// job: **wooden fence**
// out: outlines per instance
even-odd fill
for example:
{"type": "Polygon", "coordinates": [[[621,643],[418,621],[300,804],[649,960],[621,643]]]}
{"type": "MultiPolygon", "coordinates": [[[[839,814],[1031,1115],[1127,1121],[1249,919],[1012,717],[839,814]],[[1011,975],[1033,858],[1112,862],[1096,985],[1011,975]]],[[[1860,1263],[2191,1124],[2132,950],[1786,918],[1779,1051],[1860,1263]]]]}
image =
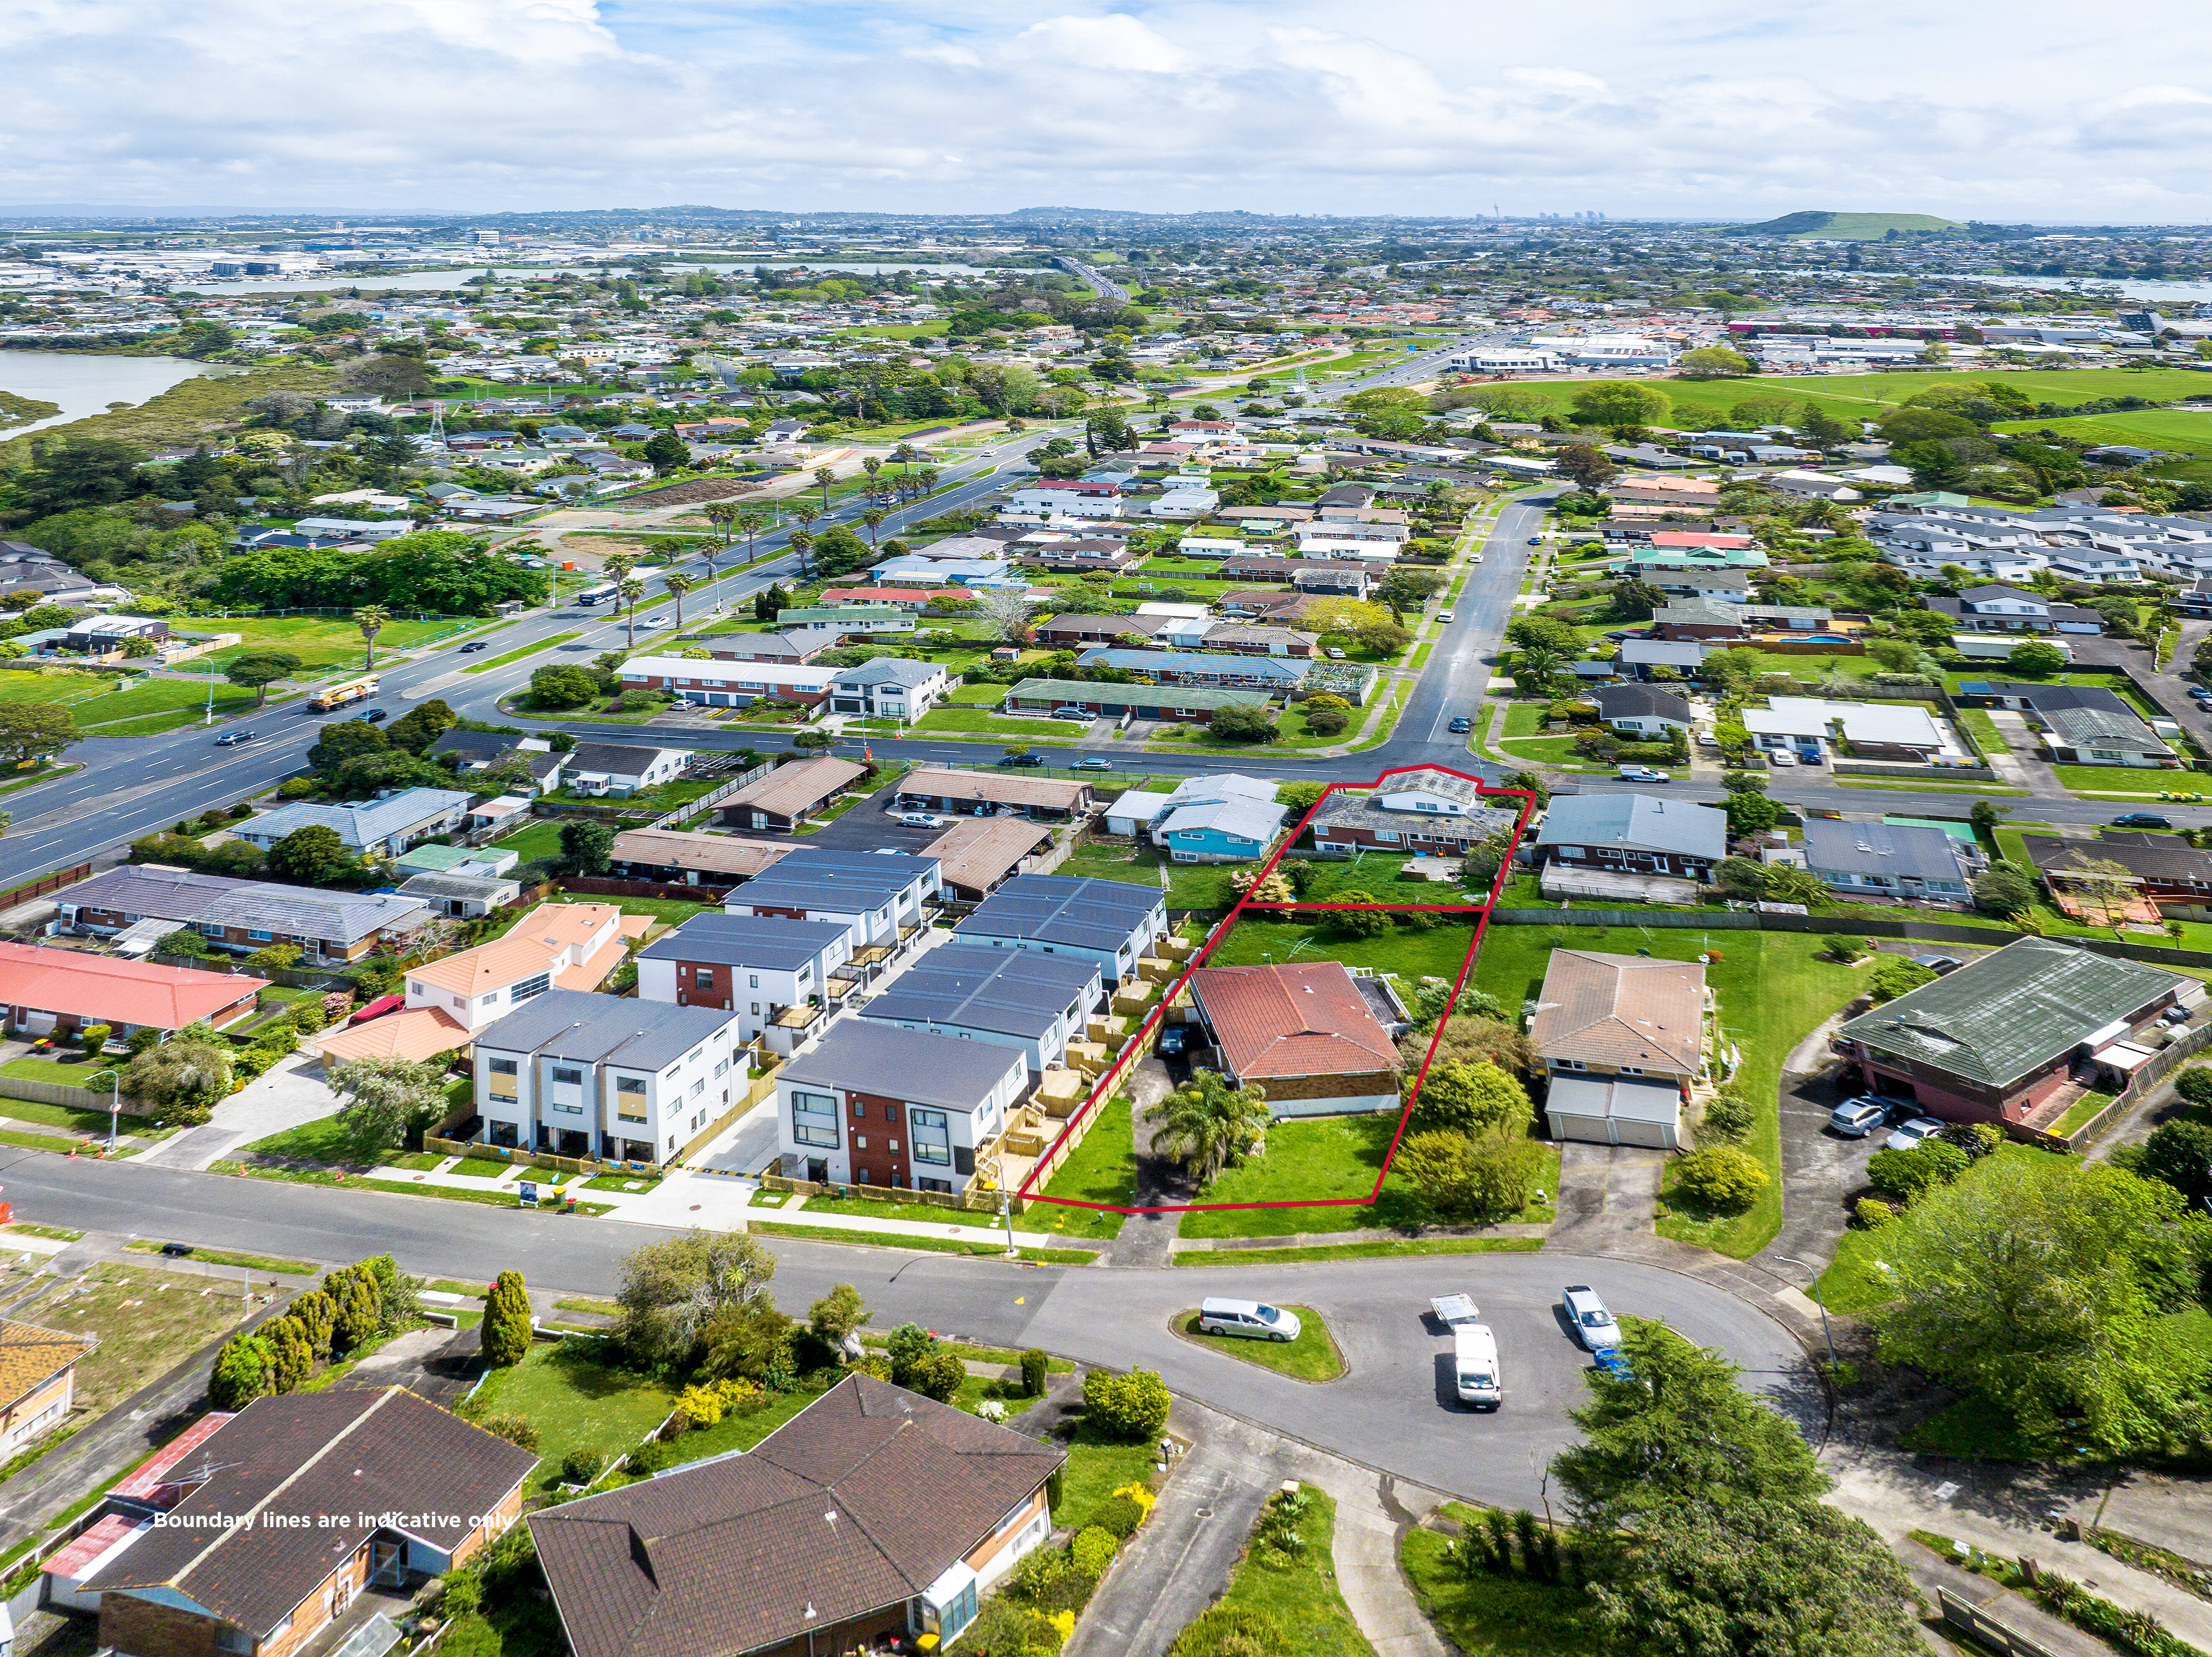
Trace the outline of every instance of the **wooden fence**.
{"type": "Polygon", "coordinates": [[[2212,1024],[2188,1029],[2139,1068],[2131,1077],[2127,1087],[2100,1111],[2065,1136],[2064,1144],[2069,1150],[2079,1151],[2095,1141],[2108,1126],[2134,1108],[2186,1059],[2194,1057],[2212,1044],[2212,1024]]]}
{"type": "Polygon", "coordinates": [[[599,877],[564,877],[560,884],[568,893],[635,897],[713,904],[722,903],[735,888],[705,885],[672,884],[599,877]]]}
{"type": "Polygon", "coordinates": [[[1977,1641],[2007,1657],[2057,1657],[2050,1648],[2022,1634],[2001,1620],[1939,1585],[1936,1594],[1944,1621],[1973,1636],[1977,1641]]]}
{"type": "MultiPolygon", "coordinates": [[[[999,1211],[1000,1192],[945,1193],[849,1184],[840,1185],[789,1179],[779,1174],[763,1174],[760,1182],[763,1189],[790,1192],[805,1198],[817,1195],[846,1196],[872,1201],[931,1207],[995,1217],[999,1211]]],[[[1013,1198],[1010,1205],[1016,1214],[1025,1211],[1026,1203],[1013,1198]]]]}
{"type": "MultiPolygon", "coordinates": [[[[0,1076],[0,1096],[101,1113],[111,1111],[111,1094],[106,1089],[91,1089],[68,1084],[0,1076]]],[[[118,1102],[122,1114],[144,1117],[154,1114],[151,1107],[123,1095],[118,1102]]]]}
{"type": "Polygon", "coordinates": [[[0,893],[0,909],[5,909],[90,877],[92,865],[87,862],[37,877],[0,893]]]}

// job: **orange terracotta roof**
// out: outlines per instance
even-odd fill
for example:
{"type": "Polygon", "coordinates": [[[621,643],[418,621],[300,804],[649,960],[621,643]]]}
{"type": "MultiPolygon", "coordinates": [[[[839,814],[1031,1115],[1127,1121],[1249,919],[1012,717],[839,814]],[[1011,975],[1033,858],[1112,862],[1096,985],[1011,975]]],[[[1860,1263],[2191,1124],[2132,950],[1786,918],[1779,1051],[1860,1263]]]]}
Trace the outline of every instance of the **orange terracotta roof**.
{"type": "Polygon", "coordinates": [[[0,1004],[106,1022],[176,1029],[208,1017],[269,986],[267,980],[128,961],[77,951],[9,943],[0,945],[0,1004]]]}
{"type": "Polygon", "coordinates": [[[546,902],[526,915],[504,938],[408,970],[409,979],[471,998],[536,974],[566,951],[585,945],[613,920],[619,936],[637,936],[653,923],[649,917],[623,917],[617,905],[546,902]],[[635,932],[623,930],[632,922],[640,923],[635,932]]]}
{"type": "Polygon", "coordinates": [[[326,1061],[333,1059],[392,1059],[422,1061],[452,1051],[469,1042],[470,1031],[441,1008],[416,1008],[392,1013],[320,1038],[319,1043],[326,1061]]]}
{"type": "Polygon", "coordinates": [[[1191,974],[1192,987],[1220,1045],[1224,1059],[1242,1082],[1282,1077],[1369,1074],[1397,1067],[1397,1053],[1389,1034],[1374,1017],[1349,972],[1340,962],[1200,969],[1191,974]]]}

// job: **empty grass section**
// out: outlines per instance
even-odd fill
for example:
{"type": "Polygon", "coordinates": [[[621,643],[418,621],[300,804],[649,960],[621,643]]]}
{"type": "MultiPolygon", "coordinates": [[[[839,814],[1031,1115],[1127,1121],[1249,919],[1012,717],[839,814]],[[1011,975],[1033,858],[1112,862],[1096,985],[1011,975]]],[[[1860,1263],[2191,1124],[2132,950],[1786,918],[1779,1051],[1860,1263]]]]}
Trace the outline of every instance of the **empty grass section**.
{"type": "Polygon", "coordinates": [[[1539,1251],[1546,1241],[1540,1237],[1438,1237],[1258,1248],[1186,1250],[1175,1253],[1171,1264],[1179,1267],[1276,1265],[1407,1256],[1539,1251]]]}
{"type": "Polygon", "coordinates": [[[76,1364],[74,1405],[96,1417],[240,1321],[244,1310],[239,1283],[102,1261],[10,1311],[10,1315],[24,1322],[98,1339],[98,1346],[76,1364]]]}
{"type": "Polygon", "coordinates": [[[477,1416],[515,1415],[526,1418],[538,1429],[541,1487],[550,1488],[562,1459],[573,1449],[588,1449],[610,1458],[634,1448],[671,1413],[674,1393],[659,1381],[602,1362],[596,1342],[565,1342],[532,1346],[518,1366],[493,1371],[473,1400],[477,1416]]]}
{"type": "Polygon", "coordinates": [[[1125,1216],[1108,1210],[1070,1205],[1076,1203],[1127,1205],[1134,1198],[1133,1127],[1131,1101],[1127,1094],[1118,1094],[1092,1108],[1097,1115],[1084,1138],[1038,1194],[1061,1201],[1036,1203],[1023,1217],[1024,1226],[1072,1237],[1110,1238],[1117,1235],[1125,1216]]]}
{"type": "MultiPolygon", "coordinates": [[[[994,1258],[1004,1256],[1004,1245],[967,1242],[952,1240],[764,1222],[751,1222],[747,1229],[755,1233],[811,1241],[994,1258]]],[[[1017,1250],[1017,1258],[1030,1263],[1086,1266],[1096,1259],[1096,1250],[1026,1247],[1017,1250]]]]}
{"type": "Polygon", "coordinates": [[[568,632],[556,634],[466,667],[464,671],[470,674],[479,674],[520,661],[530,656],[568,642],[581,635],[579,632],[568,632]]]}
{"type": "MultiPolygon", "coordinates": [[[[1449,1538],[1435,1531],[1416,1528],[1407,1534],[1401,1548],[1400,1564],[1424,1611],[1463,1657],[1607,1657],[1617,1648],[1601,1627],[1589,1593],[1534,1580],[1519,1574],[1464,1573],[1450,1556],[1449,1538]]],[[[1480,1523],[1479,1511],[1458,1503],[1447,1503],[1442,1515],[1467,1527],[1480,1523]]]]}

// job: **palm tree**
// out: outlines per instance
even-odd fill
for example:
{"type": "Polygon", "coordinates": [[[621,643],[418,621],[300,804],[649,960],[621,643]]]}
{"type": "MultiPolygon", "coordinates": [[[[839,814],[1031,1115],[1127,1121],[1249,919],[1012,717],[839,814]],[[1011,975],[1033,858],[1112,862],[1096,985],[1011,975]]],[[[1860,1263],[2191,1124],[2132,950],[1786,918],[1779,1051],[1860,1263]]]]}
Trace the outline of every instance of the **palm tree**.
{"type": "Polygon", "coordinates": [[[755,507],[741,510],[736,520],[738,528],[745,537],[748,546],[747,562],[752,561],[755,556],[755,542],[757,535],[769,526],[771,515],[761,508],[755,507]]]}
{"type": "Polygon", "coordinates": [[[824,509],[809,501],[794,500],[789,507],[789,515],[799,522],[803,531],[811,531],[811,524],[823,515],[824,509]]]}
{"type": "Polygon", "coordinates": [[[603,574],[618,584],[629,576],[637,561],[635,555],[626,552],[617,552],[608,555],[603,561],[603,574]]]}
{"type": "Polygon", "coordinates": [[[393,620],[390,611],[381,605],[371,604],[358,608],[353,613],[352,619],[363,635],[367,652],[366,667],[372,670],[374,665],[374,642],[377,634],[393,620]]]}
{"type": "Polygon", "coordinates": [[[823,510],[827,511],[830,501],[830,491],[836,476],[833,467],[825,465],[814,469],[812,475],[815,481],[821,488],[823,510]]]}
{"type": "Polygon", "coordinates": [[[871,456],[863,459],[862,465],[872,483],[884,464],[880,457],[871,456]]]}
{"type": "Polygon", "coordinates": [[[1541,692],[1548,689],[1553,677],[1565,664],[1565,659],[1555,652],[1540,646],[1534,646],[1521,650],[1514,661],[1513,671],[1516,683],[1523,688],[1541,692]]]}
{"type": "Polygon", "coordinates": [[[938,468],[924,467],[913,473],[916,487],[917,500],[925,498],[937,488],[941,477],[941,471],[938,468]]]}
{"type": "Polygon", "coordinates": [[[878,528],[889,514],[886,509],[879,506],[872,506],[863,510],[860,515],[860,520],[867,529],[872,549],[878,544],[877,533],[878,528]]]}
{"type": "Polygon", "coordinates": [[[683,598],[684,594],[696,585],[695,578],[680,572],[672,572],[664,580],[665,588],[672,596],[675,604],[675,627],[679,629],[684,626],[683,598]]]}
{"type": "Polygon", "coordinates": [[[904,465],[909,464],[920,456],[920,451],[911,443],[902,441],[893,449],[890,458],[904,465]]]}
{"type": "Polygon", "coordinates": [[[1264,1133],[1269,1117],[1263,1089],[1255,1084],[1232,1089],[1217,1071],[1194,1070],[1191,1085],[1169,1093],[1152,1110],[1153,1147],[1175,1157],[1204,1187],[1264,1133]]]}
{"type": "Polygon", "coordinates": [[[720,529],[725,547],[731,542],[732,526],[738,520],[743,509],[735,501],[719,501],[708,503],[704,509],[706,518],[720,529]]]}
{"type": "Polygon", "coordinates": [[[792,531],[787,537],[788,544],[798,554],[799,561],[799,580],[803,582],[811,579],[811,571],[808,555],[815,538],[810,530],[802,528],[792,531]]]}
{"type": "Polygon", "coordinates": [[[631,575],[621,580],[617,586],[618,598],[626,604],[628,611],[628,628],[627,648],[635,649],[635,610],[639,600],[646,594],[645,582],[631,575]]]}

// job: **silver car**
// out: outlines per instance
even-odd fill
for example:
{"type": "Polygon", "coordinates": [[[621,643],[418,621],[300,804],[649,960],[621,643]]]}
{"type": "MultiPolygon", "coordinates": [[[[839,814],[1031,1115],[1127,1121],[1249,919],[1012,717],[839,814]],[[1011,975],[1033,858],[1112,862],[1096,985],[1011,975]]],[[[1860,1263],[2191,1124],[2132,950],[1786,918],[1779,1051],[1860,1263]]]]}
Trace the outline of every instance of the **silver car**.
{"type": "Polygon", "coordinates": [[[1921,1115],[1907,1120],[1898,1126],[1885,1140],[1885,1148],[1896,1150],[1909,1150],[1939,1134],[1946,1126],[1942,1120],[1921,1115]]]}
{"type": "Polygon", "coordinates": [[[1570,1285],[1564,1290],[1561,1304],[1581,1344],[1589,1350],[1620,1345],[1621,1332],[1609,1310],[1593,1289],[1586,1285],[1570,1285]]]}
{"type": "Polygon", "coordinates": [[[1868,1096],[1860,1096],[1843,1101],[1830,1114],[1828,1125],[1838,1133],[1848,1138],[1863,1138],[1887,1120],[1889,1108],[1885,1102],[1868,1096]]]}

